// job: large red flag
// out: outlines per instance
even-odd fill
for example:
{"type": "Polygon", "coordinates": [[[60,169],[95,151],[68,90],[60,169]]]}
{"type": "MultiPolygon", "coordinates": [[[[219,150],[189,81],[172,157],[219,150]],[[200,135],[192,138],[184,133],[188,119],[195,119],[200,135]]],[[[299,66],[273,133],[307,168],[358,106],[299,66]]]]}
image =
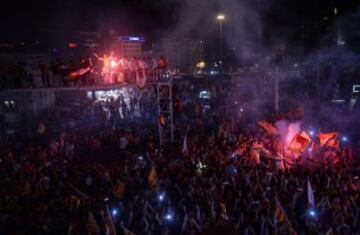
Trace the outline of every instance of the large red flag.
{"type": "Polygon", "coordinates": [[[339,147],[339,133],[337,132],[332,132],[334,133],[319,134],[320,143],[320,147],[325,147],[325,146],[337,148],[339,147]]]}

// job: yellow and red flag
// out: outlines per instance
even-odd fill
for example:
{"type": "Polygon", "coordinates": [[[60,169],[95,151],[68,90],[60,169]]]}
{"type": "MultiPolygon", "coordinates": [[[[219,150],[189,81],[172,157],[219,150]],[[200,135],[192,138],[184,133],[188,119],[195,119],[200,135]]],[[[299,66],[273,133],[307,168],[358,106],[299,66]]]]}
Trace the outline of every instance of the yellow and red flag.
{"type": "Polygon", "coordinates": [[[289,234],[296,235],[298,235],[297,234],[292,225],[280,203],[276,197],[275,198],[276,202],[276,206],[274,214],[274,218],[275,224],[282,223],[280,224],[285,224],[289,231],[289,234]]]}
{"type": "Polygon", "coordinates": [[[339,143],[339,133],[337,132],[331,132],[333,133],[319,134],[320,143],[320,147],[326,147],[324,146],[338,148],[340,144],[339,143]]]}
{"type": "Polygon", "coordinates": [[[301,154],[304,152],[308,145],[311,141],[311,139],[306,132],[302,131],[300,134],[296,134],[291,141],[288,148],[295,154],[301,154]]]}

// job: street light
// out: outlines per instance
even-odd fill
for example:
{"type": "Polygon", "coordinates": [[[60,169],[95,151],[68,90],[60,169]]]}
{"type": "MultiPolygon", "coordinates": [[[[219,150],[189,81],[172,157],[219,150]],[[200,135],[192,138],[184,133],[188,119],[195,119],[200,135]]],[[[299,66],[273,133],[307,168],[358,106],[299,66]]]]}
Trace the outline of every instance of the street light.
{"type": "Polygon", "coordinates": [[[221,69],[223,69],[223,44],[222,40],[223,22],[225,19],[225,15],[223,14],[218,14],[216,18],[219,23],[219,43],[220,55],[220,59],[221,69]]]}
{"type": "Polygon", "coordinates": [[[222,21],[225,19],[225,15],[221,14],[218,14],[217,16],[217,20],[222,21]]]}

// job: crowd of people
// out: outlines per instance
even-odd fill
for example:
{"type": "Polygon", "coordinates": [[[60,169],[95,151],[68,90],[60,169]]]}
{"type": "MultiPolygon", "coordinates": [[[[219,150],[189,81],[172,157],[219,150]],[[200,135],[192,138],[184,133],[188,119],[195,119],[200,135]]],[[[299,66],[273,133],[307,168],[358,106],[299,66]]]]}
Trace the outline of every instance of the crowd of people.
{"type": "Polygon", "coordinates": [[[31,62],[27,61],[10,64],[0,62],[0,85],[4,88],[29,88],[50,87],[73,86],[85,86],[109,84],[139,83],[143,86],[147,79],[151,80],[155,69],[163,69],[167,67],[167,60],[163,57],[156,59],[148,57],[143,59],[137,58],[117,58],[112,51],[108,57],[106,54],[100,57],[96,54],[86,57],[79,58],[78,60],[72,60],[65,62],[60,59],[49,60],[49,58],[45,59],[39,59],[31,62]]]}
{"type": "MultiPolygon", "coordinates": [[[[351,144],[343,145],[336,149],[330,148],[315,149],[310,155],[302,157],[290,168],[283,171],[278,169],[274,159],[261,152],[258,159],[254,159],[255,144],[261,142],[271,151],[273,138],[257,126],[251,115],[225,117],[226,104],[220,95],[221,91],[217,91],[217,98],[210,103],[210,108],[204,108],[205,104],[199,99],[187,99],[178,95],[175,104],[175,143],[159,148],[155,120],[131,123],[137,110],[141,110],[140,120],[147,112],[151,117],[156,106],[145,108],[140,99],[128,102],[120,96],[118,101],[107,101],[107,107],[115,106],[118,111],[108,117],[102,113],[100,119],[87,119],[90,123],[82,128],[68,128],[62,132],[51,133],[51,126],[47,125],[47,130],[39,132],[30,140],[2,143],[0,161],[0,231],[4,234],[133,234],[262,234],[360,234],[359,202],[360,184],[359,178],[360,164],[358,144],[354,138],[351,144]],[[315,206],[309,208],[307,181],[313,187],[315,206]],[[117,117],[115,122],[110,116],[117,117]]],[[[153,95],[155,91],[149,90],[147,96],[153,95]]]]}
{"type": "Polygon", "coordinates": [[[2,88],[30,88],[49,87],[70,86],[75,84],[90,85],[95,83],[95,74],[92,78],[88,75],[84,76],[80,81],[71,83],[65,79],[68,74],[81,68],[89,66],[91,62],[91,58],[79,58],[79,60],[73,60],[66,62],[60,59],[51,60],[49,59],[39,59],[35,61],[25,61],[14,63],[0,63],[0,82],[2,88]]]}

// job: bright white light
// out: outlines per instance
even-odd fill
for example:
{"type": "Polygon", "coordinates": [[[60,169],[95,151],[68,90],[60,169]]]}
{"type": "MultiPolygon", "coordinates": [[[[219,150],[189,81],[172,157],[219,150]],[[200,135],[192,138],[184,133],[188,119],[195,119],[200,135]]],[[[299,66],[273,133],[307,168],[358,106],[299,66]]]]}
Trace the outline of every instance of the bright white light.
{"type": "Polygon", "coordinates": [[[139,41],[140,40],[139,37],[129,37],[129,40],[132,41],[139,41]]]}
{"type": "Polygon", "coordinates": [[[353,85],[353,93],[360,93],[360,85],[353,85]]]}
{"type": "Polygon", "coordinates": [[[315,211],[311,209],[309,212],[310,216],[315,217],[316,215],[315,211]]]}
{"type": "Polygon", "coordinates": [[[217,16],[217,20],[222,21],[225,19],[225,15],[221,14],[218,14],[217,16]]]}
{"type": "Polygon", "coordinates": [[[210,73],[211,75],[215,75],[217,72],[218,71],[211,70],[210,73]]]}
{"type": "Polygon", "coordinates": [[[163,193],[161,194],[160,194],[158,198],[159,198],[159,201],[163,201],[165,196],[163,193]]]}
{"type": "Polygon", "coordinates": [[[110,63],[111,67],[116,67],[117,65],[116,61],[112,60],[111,61],[110,63]]]}
{"type": "Polygon", "coordinates": [[[349,139],[345,136],[344,136],[341,138],[343,142],[345,142],[349,139]]]}
{"type": "Polygon", "coordinates": [[[346,42],[342,40],[338,40],[337,45],[339,46],[343,46],[347,43],[346,42]]]}
{"type": "Polygon", "coordinates": [[[173,220],[171,219],[173,218],[171,214],[166,214],[165,217],[165,219],[169,220],[173,220]]]}
{"type": "Polygon", "coordinates": [[[117,209],[113,209],[112,211],[112,215],[115,216],[118,214],[118,210],[117,209]]]}
{"type": "Polygon", "coordinates": [[[310,136],[314,136],[315,134],[316,133],[312,130],[310,130],[309,133],[310,136]]]}

